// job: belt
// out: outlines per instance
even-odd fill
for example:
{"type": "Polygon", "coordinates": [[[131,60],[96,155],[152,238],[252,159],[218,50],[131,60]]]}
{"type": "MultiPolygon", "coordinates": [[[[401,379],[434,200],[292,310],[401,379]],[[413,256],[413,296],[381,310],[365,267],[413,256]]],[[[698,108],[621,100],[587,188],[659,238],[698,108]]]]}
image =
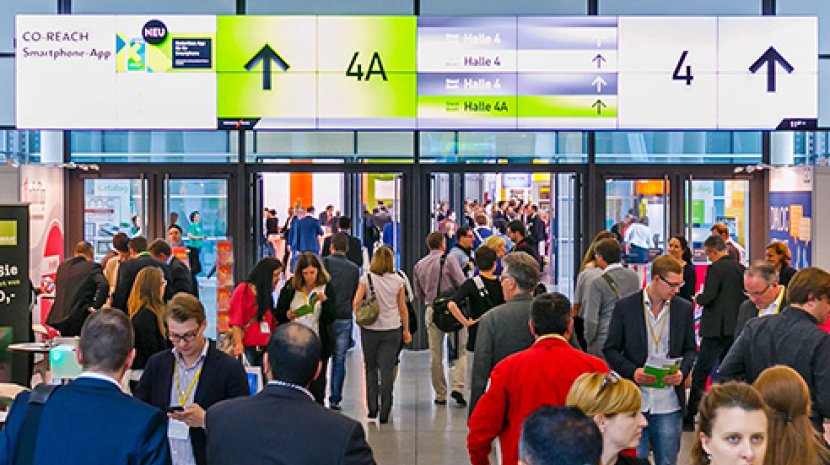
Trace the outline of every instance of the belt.
{"type": "Polygon", "coordinates": [[[246,348],[251,349],[257,352],[262,352],[266,351],[267,347],[268,346],[246,346],[246,348]]]}

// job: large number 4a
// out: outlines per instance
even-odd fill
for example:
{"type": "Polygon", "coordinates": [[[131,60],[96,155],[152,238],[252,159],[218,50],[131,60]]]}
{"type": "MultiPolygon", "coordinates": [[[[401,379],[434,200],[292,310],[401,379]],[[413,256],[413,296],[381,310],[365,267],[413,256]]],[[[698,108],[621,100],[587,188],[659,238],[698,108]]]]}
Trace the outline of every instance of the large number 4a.
{"type": "Polygon", "coordinates": [[[685,81],[687,86],[691,86],[691,82],[694,78],[692,72],[691,65],[685,65],[685,75],[681,74],[681,69],[684,64],[688,54],[688,50],[684,50],[681,54],[676,66],[672,75],[672,80],[678,80],[685,81]]]}

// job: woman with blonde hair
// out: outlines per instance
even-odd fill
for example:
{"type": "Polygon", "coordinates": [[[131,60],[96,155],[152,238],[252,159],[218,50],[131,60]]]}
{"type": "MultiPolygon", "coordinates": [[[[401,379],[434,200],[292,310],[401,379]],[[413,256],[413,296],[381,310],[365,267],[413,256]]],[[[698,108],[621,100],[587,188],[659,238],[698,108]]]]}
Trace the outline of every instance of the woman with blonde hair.
{"type": "Polygon", "coordinates": [[[133,324],[136,355],[132,363],[131,385],[137,381],[147,361],[153,354],[166,350],[168,346],[164,321],[165,305],[162,299],[167,284],[160,268],[150,266],[142,269],[138,272],[127,302],[127,310],[133,324]]]}
{"type": "Polygon", "coordinates": [[[500,276],[503,268],[501,261],[507,252],[507,242],[505,238],[497,235],[494,235],[489,237],[484,241],[483,246],[487,247],[495,251],[497,257],[496,264],[496,268],[494,272],[495,276],[500,276]]]}
{"type": "Polygon", "coordinates": [[[311,329],[319,336],[322,345],[321,360],[322,365],[320,374],[311,384],[309,389],[318,403],[323,404],[326,387],[326,376],[327,362],[333,351],[333,342],[330,327],[336,317],[335,296],[334,289],[330,284],[330,277],[318,256],[310,252],[304,252],[298,256],[293,275],[280,292],[274,313],[279,323],[292,321],[305,325],[311,329]]]}
{"type": "Polygon", "coordinates": [[[690,453],[692,465],[763,465],[768,442],[768,420],[767,407],[757,390],[745,383],[729,382],[724,384],[713,385],[701,401],[699,409],[699,422],[690,453]]]}
{"type": "Polygon", "coordinates": [[[630,380],[622,378],[614,372],[608,373],[585,373],[576,379],[567,396],[566,405],[577,407],[594,420],[602,434],[603,442],[601,465],[633,464],[638,465],[648,465],[648,460],[624,455],[620,455],[620,451],[637,447],[641,440],[643,430],[648,424],[641,411],[641,397],[639,388],[630,380]]]}
{"type": "Polygon", "coordinates": [[[790,266],[790,262],[792,258],[792,254],[788,246],[784,242],[776,240],[768,244],[765,249],[765,261],[775,266],[776,270],[779,275],[779,284],[787,286],[790,281],[797,271],[797,270],[790,266]]]}
{"type": "Polygon", "coordinates": [[[799,373],[790,367],[779,365],[765,369],[752,385],[760,394],[769,408],[769,437],[766,455],[766,465],[813,465],[830,463],[830,453],[809,419],[810,407],[810,394],[808,386],[799,373]]]}
{"type": "Polygon", "coordinates": [[[376,250],[371,261],[369,270],[361,279],[353,301],[353,308],[355,311],[366,298],[376,298],[380,310],[377,320],[373,323],[360,328],[365,370],[366,396],[369,420],[379,418],[381,423],[388,423],[393,399],[394,369],[402,343],[409,343],[412,339],[409,329],[409,322],[403,278],[395,272],[393,251],[387,246],[383,246],[376,250]]]}

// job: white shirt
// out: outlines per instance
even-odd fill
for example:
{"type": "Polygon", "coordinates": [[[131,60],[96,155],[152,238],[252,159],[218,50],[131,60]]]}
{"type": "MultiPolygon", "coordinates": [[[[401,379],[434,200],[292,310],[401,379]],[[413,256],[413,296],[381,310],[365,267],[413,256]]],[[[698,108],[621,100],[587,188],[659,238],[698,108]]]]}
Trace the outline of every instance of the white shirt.
{"type": "Polygon", "coordinates": [[[652,233],[648,226],[640,223],[633,223],[627,228],[624,241],[631,245],[647,249],[652,247],[652,233]]]}
{"type": "Polygon", "coordinates": [[[110,382],[116,386],[120,392],[121,388],[120,383],[113,378],[109,376],[97,372],[83,371],[76,379],[84,378],[89,379],[93,379],[110,382]]]}
{"type": "Polygon", "coordinates": [[[767,307],[763,309],[759,308],[758,316],[760,317],[772,315],[779,313],[783,297],[785,293],[784,286],[780,286],[779,294],[775,300],[767,307]]]}
{"type": "MultiPolygon", "coordinates": [[[[207,352],[209,344],[206,340],[201,355],[193,365],[189,367],[186,366],[179,352],[174,348],[172,351],[174,358],[174,371],[171,385],[170,406],[174,406],[181,405],[179,398],[179,394],[176,390],[176,372],[180,375],[179,384],[179,389],[186,392],[203,365],[207,352]]],[[[171,455],[171,463],[174,465],[195,465],[195,459],[190,439],[180,439],[168,437],[171,455]]],[[[194,403],[195,392],[198,388],[199,380],[196,380],[186,398],[183,407],[194,403]]]]}
{"type": "Polygon", "coordinates": [[[369,299],[371,293],[366,276],[371,273],[372,284],[374,292],[379,304],[380,310],[378,318],[374,324],[364,327],[364,329],[380,331],[393,330],[402,327],[397,297],[399,292],[404,285],[404,281],[400,276],[395,273],[387,273],[382,276],[369,272],[368,274],[361,277],[360,280],[364,285],[366,291],[364,299],[369,299]]]}
{"type": "MultiPolygon", "coordinates": [[[[668,357],[670,342],[670,301],[666,301],[660,313],[655,317],[652,311],[647,287],[643,292],[643,306],[649,355],[668,357]],[[657,344],[654,343],[657,338],[657,344]]],[[[653,414],[666,414],[675,412],[681,409],[678,398],[672,386],[667,386],[663,388],[656,388],[640,386],[642,402],[641,407],[642,412],[653,414]]]]}

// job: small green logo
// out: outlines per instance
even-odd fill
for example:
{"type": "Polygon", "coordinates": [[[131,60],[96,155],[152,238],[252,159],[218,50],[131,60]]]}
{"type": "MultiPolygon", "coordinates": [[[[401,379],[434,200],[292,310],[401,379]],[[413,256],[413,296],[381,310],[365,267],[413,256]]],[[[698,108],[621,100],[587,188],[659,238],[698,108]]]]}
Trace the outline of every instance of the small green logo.
{"type": "Polygon", "coordinates": [[[0,220],[0,246],[17,246],[17,220],[0,220]]]}

